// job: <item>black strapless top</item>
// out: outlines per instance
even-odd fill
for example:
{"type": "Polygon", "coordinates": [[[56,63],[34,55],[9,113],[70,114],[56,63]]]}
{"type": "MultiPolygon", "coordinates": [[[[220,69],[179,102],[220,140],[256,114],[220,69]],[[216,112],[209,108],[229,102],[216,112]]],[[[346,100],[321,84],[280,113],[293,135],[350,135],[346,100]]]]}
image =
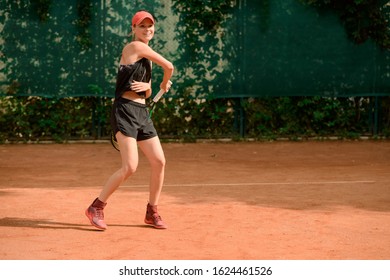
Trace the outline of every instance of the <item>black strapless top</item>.
{"type": "MultiPolygon", "coordinates": [[[[149,60],[145,58],[143,58],[132,64],[124,65],[119,65],[117,75],[115,95],[115,99],[117,99],[126,91],[131,91],[131,85],[132,81],[145,82],[149,82],[151,78],[151,64],[149,60]]],[[[145,91],[141,92],[137,92],[138,95],[142,97],[146,97],[146,92],[145,91]]]]}

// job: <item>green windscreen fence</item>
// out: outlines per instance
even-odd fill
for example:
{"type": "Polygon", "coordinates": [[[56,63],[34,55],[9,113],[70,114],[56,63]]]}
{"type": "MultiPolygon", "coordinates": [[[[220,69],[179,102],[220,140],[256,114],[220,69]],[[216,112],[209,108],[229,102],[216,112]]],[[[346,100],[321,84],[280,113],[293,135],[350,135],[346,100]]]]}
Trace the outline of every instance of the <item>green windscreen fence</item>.
{"type": "MultiPolygon", "coordinates": [[[[132,14],[141,8],[147,9],[154,13],[158,20],[152,46],[175,64],[176,68],[171,96],[179,96],[185,91],[197,96],[213,98],[281,96],[357,96],[371,96],[390,95],[390,50],[382,50],[370,41],[358,45],[350,41],[336,14],[330,11],[323,11],[303,5],[300,0],[270,0],[266,1],[250,0],[232,1],[232,11],[221,24],[215,35],[219,46],[218,61],[211,62],[196,56],[188,56],[177,28],[183,28],[180,17],[172,8],[172,0],[158,1],[91,1],[90,17],[83,21],[80,0],[50,1],[46,18],[42,18],[37,10],[36,1],[1,0],[0,23],[1,34],[0,79],[1,95],[26,95],[58,98],[74,96],[113,96],[117,63],[123,46],[130,40],[128,36],[132,14]],[[206,72],[200,75],[195,68],[203,66],[206,72]],[[200,82],[208,87],[199,87],[200,82]]],[[[161,69],[155,67],[153,88],[157,87],[161,76],[161,69]]],[[[201,52],[212,53],[215,48],[206,42],[201,52]]]]}
{"type": "Polygon", "coordinates": [[[372,41],[357,45],[348,39],[344,28],[340,23],[338,16],[332,11],[324,11],[320,12],[303,5],[299,1],[285,0],[283,1],[271,1],[265,6],[263,1],[247,1],[238,16],[242,18],[240,42],[241,50],[237,64],[242,70],[233,91],[225,95],[239,96],[318,95],[328,96],[355,95],[385,95],[390,93],[390,58],[389,51],[380,50],[372,41]]]}

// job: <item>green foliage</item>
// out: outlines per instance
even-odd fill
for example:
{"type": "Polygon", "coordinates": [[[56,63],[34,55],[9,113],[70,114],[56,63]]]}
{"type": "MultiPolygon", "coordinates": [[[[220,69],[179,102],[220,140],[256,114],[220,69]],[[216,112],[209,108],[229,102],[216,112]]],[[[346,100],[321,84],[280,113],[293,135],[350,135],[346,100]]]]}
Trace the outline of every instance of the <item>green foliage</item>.
{"type": "Polygon", "coordinates": [[[362,43],[370,39],[374,40],[378,45],[385,49],[390,49],[390,24],[389,20],[390,16],[390,6],[388,1],[380,0],[349,0],[345,1],[333,0],[300,0],[307,4],[312,5],[321,9],[325,8],[334,10],[338,14],[340,19],[343,24],[350,39],[357,43],[362,43]]]}
{"type": "MultiPolygon", "coordinates": [[[[364,135],[371,135],[372,101],[368,98],[283,97],[278,98],[248,99],[243,102],[246,118],[245,136],[252,138],[264,140],[285,137],[292,139],[311,137],[324,138],[331,136],[354,139],[364,135]]],[[[50,99],[38,97],[9,97],[0,97],[0,142],[11,141],[33,141],[54,140],[60,142],[72,139],[93,139],[108,137],[111,131],[110,122],[110,115],[112,103],[112,99],[101,97],[87,97],[56,99],[50,99]]],[[[234,130],[236,101],[231,99],[221,99],[209,100],[192,98],[188,92],[181,98],[165,98],[157,105],[153,115],[153,120],[161,138],[179,139],[185,141],[193,141],[199,138],[226,138],[239,139],[238,132],[234,130]]],[[[389,107],[390,97],[383,97],[381,101],[380,130],[382,137],[390,137],[390,118],[389,107]]]]}
{"type": "Polygon", "coordinates": [[[224,25],[232,16],[236,4],[233,0],[228,1],[220,0],[213,1],[199,0],[186,1],[176,0],[172,0],[172,11],[179,16],[179,24],[176,30],[176,36],[180,47],[177,51],[176,55],[175,66],[182,73],[186,73],[175,82],[180,84],[181,88],[187,92],[192,92],[192,95],[203,95],[203,97],[212,97],[213,92],[219,91],[218,86],[229,84],[228,83],[229,74],[222,81],[219,72],[221,69],[220,64],[224,61],[231,59],[231,53],[227,48],[225,43],[230,41],[224,25]],[[209,81],[213,81],[213,87],[209,81]],[[215,79],[219,79],[217,83],[215,79]]]}
{"type": "MultiPolygon", "coordinates": [[[[354,138],[371,133],[370,128],[370,116],[372,108],[369,98],[355,97],[357,98],[337,98],[315,97],[281,97],[277,98],[249,99],[244,105],[247,116],[247,136],[263,139],[279,137],[318,137],[337,136],[341,138],[354,138]]],[[[384,133],[390,128],[389,123],[389,115],[381,114],[381,122],[388,124],[381,128],[384,133]]],[[[382,108],[390,108],[386,105],[390,98],[386,97],[382,99],[382,108]]]]}
{"type": "Polygon", "coordinates": [[[231,103],[226,99],[219,99],[211,100],[191,98],[190,93],[186,93],[180,98],[173,98],[163,99],[161,103],[157,105],[153,116],[153,120],[156,127],[160,134],[166,137],[184,139],[187,141],[201,137],[206,138],[218,138],[232,135],[233,123],[233,117],[231,103]]]}
{"type": "Polygon", "coordinates": [[[100,122],[107,124],[103,129],[107,133],[109,108],[111,103],[111,99],[96,99],[91,97],[52,99],[37,97],[9,97],[0,97],[0,143],[6,140],[21,141],[32,141],[53,140],[61,142],[71,139],[86,139],[96,136],[96,121],[93,117],[99,114],[100,122]]]}

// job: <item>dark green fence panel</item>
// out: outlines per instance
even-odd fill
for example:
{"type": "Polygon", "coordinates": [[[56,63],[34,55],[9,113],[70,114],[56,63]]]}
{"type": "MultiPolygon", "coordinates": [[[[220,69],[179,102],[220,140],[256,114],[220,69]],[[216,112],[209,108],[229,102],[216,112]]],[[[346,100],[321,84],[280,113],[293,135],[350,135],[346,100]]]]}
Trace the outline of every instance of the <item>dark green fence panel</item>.
{"type": "MultiPolygon", "coordinates": [[[[390,50],[380,50],[372,41],[357,45],[349,40],[336,15],[332,11],[322,12],[304,5],[298,0],[242,0],[232,1],[232,14],[227,16],[216,35],[224,50],[218,62],[209,63],[196,57],[186,57],[180,45],[177,31],[178,15],[174,15],[171,8],[172,0],[126,1],[91,1],[91,16],[87,27],[81,29],[77,23],[80,19],[78,7],[84,0],[50,1],[47,20],[40,20],[32,1],[1,0],[0,21],[1,25],[0,70],[0,95],[29,95],[59,98],[73,96],[112,96],[115,84],[116,67],[122,47],[129,38],[131,16],[135,11],[144,8],[154,12],[158,19],[155,38],[151,44],[177,65],[174,78],[175,85],[169,95],[178,97],[189,91],[193,97],[223,98],[278,96],[371,96],[390,95],[390,50]],[[194,67],[207,64],[215,65],[214,69],[207,68],[202,77],[197,76],[200,71],[185,68],[185,61],[195,62],[194,67]],[[90,34],[83,46],[78,40],[83,32],[90,34]]],[[[153,79],[158,82],[162,70],[156,67],[153,79]]],[[[203,52],[212,52],[214,48],[210,47],[203,52]]]]}
{"type": "Polygon", "coordinates": [[[239,36],[238,45],[240,51],[237,58],[236,64],[238,68],[237,75],[238,79],[233,82],[234,88],[233,92],[217,92],[218,97],[306,96],[320,95],[325,96],[353,96],[390,95],[390,50],[381,50],[371,41],[358,45],[349,40],[344,29],[335,13],[331,11],[320,12],[295,0],[251,1],[242,0],[242,6],[237,15],[239,36]]]}
{"type": "MultiPolygon", "coordinates": [[[[2,74],[7,79],[2,86],[2,92],[21,95],[34,95],[50,97],[62,97],[74,95],[87,95],[86,85],[95,82],[96,70],[94,61],[94,49],[82,50],[80,44],[76,42],[77,31],[74,23],[77,19],[76,1],[57,1],[50,5],[50,15],[47,20],[41,21],[32,5],[26,5],[26,1],[3,1],[6,6],[2,12],[3,32],[2,38],[5,42],[2,48],[4,68],[2,68],[2,74]]],[[[97,19],[93,17],[92,24],[97,19]]]]}
{"type": "Polygon", "coordinates": [[[58,98],[74,96],[112,96],[115,84],[116,67],[123,46],[129,38],[131,15],[141,8],[148,6],[158,9],[162,6],[156,0],[142,1],[84,1],[78,0],[56,1],[50,1],[47,20],[40,20],[34,4],[30,1],[1,0],[0,20],[2,29],[1,37],[0,76],[1,95],[37,96],[58,98]],[[86,26],[78,23],[80,19],[78,5],[83,3],[90,3],[90,16],[86,20],[86,26]]]}

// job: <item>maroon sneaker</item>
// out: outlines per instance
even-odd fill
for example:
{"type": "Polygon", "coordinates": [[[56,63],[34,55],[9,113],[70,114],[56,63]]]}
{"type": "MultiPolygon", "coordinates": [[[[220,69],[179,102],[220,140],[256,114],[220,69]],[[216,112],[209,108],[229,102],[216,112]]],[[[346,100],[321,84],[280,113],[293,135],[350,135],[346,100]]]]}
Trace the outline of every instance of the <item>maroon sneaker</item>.
{"type": "Polygon", "coordinates": [[[92,225],[99,229],[106,230],[107,226],[104,221],[104,215],[103,210],[107,203],[105,203],[96,198],[92,204],[86,209],[85,213],[89,220],[92,225]]]}
{"type": "Polygon", "coordinates": [[[160,216],[157,211],[157,205],[153,206],[148,203],[147,207],[146,214],[144,221],[146,224],[151,225],[155,228],[160,229],[166,229],[167,227],[167,225],[163,222],[161,217],[160,216]]]}

